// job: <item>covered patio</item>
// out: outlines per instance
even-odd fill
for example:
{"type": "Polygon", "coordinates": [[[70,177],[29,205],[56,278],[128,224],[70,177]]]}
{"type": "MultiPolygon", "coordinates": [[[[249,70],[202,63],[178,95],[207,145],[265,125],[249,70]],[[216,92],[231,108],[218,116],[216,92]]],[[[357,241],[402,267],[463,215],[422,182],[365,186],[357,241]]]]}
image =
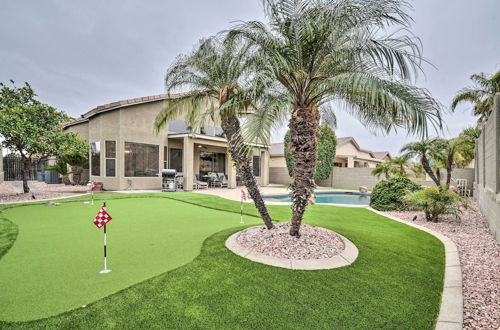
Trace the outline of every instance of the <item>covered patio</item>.
{"type": "MultiPolygon", "coordinates": [[[[198,188],[219,187],[234,189],[238,186],[238,182],[235,168],[233,165],[232,159],[227,147],[227,143],[224,138],[193,133],[186,133],[184,134],[169,134],[168,139],[168,152],[165,156],[164,168],[175,169],[183,178],[178,180],[182,183],[182,189],[186,191],[191,191],[198,188]]],[[[254,168],[254,172],[260,185],[268,185],[268,172],[267,170],[269,158],[267,148],[259,146],[254,147],[252,160],[254,168]]]]}

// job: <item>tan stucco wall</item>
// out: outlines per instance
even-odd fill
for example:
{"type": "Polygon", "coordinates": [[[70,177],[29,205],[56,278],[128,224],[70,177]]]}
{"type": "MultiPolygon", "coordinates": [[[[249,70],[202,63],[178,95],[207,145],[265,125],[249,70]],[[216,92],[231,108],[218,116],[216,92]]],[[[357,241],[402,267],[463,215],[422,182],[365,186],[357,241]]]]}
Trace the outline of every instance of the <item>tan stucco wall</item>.
{"type": "Polygon", "coordinates": [[[270,157],[269,166],[272,167],[286,167],[286,161],[284,156],[272,156],[270,157]]]}
{"type": "Polygon", "coordinates": [[[478,201],[481,210],[485,216],[488,222],[490,230],[498,242],[500,242],[500,92],[495,96],[495,106],[488,120],[482,127],[482,132],[476,144],[476,158],[475,163],[476,180],[474,186],[475,190],[474,194],[478,201]]]}
{"type": "Polygon", "coordinates": [[[358,149],[351,143],[346,143],[340,146],[337,146],[336,150],[336,154],[349,155],[358,155],[359,153],[358,149]]]}

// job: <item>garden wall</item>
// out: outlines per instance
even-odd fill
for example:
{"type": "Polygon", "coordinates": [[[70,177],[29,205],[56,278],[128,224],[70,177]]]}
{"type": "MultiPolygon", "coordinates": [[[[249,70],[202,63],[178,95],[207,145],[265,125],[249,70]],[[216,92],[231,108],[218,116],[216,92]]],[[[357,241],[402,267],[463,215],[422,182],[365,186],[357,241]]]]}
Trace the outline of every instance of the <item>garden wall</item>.
{"type": "Polygon", "coordinates": [[[278,184],[287,185],[291,183],[292,181],[291,177],[288,175],[288,171],[286,167],[270,167],[269,170],[269,183],[274,184],[278,184]]]}
{"type": "MultiPolygon", "coordinates": [[[[334,167],[332,174],[327,180],[319,180],[315,183],[319,186],[352,189],[357,189],[361,186],[365,186],[370,189],[374,187],[374,185],[384,178],[378,179],[371,174],[372,168],[346,168],[334,167]]],[[[292,180],[288,175],[286,167],[272,167],[270,170],[270,184],[290,184],[292,180]]],[[[472,190],[475,176],[475,169],[471,168],[466,168],[464,169],[454,169],[452,173],[452,179],[466,179],[468,184],[468,189],[472,190]]],[[[422,186],[433,186],[434,182],[429,178],[425,179],[411,179],[422,186]]],[[[446,174],[446,170],[442,170],[441,175],[443,184],[445,182],[446,174]]]]}
{"type": "Polygon", "coordinates": [[[476,144],[476,154],[475,165],[476,169],[475,194],[482,212],[486,217],[491,231],[496,240],[500,243],[500,92],[495,96],[494,108],[487,122],[482,125],[482,132],[476,144]]]}

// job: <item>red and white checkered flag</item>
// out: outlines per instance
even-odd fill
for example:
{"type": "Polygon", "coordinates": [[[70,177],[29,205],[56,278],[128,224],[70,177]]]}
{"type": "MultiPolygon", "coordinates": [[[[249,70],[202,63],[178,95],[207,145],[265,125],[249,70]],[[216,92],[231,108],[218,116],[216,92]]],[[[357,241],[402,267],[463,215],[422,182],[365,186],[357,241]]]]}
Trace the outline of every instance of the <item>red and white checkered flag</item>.
{"type": "Polygon", "coordinates": [[[102,207],[96,216],[94,221],[93,223],[99,228],[103,227],[106,224],[110,221],[111,221],[112,217],[106,212],[105,207],[102,207]]]}
{"type": "Polygon", "coordinates": [[[247,200],[247,196],[245,191],[242,189],[241,192],[241,198],[244,202],[245,201],[247,200]]]}

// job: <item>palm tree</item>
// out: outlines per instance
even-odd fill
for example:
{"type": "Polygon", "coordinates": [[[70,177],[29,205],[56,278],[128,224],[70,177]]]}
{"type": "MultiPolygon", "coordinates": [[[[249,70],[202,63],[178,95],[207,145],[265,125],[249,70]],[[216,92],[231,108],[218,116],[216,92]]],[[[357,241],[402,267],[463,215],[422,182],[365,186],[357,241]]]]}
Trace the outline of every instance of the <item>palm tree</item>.
{"type": "Polygon", "coordinates": [[[258,51],[254,61],[262,70],[255,74],[255,78],[270,87],[278,101],[274,106],[259,108],[260,113],[254,117],[256,123],[248,127],[255,133],[268,131],[279,121],[288,118],[291,135],[290,149],[294,165],[292,189],[292,225],[290,231],[291,236],[300,236],[300,225],[310,197],[315,187],[314,177],[316,164],[320,117],[332,118],[331,107],[324,107],[334,100],[371,129],[386,132],[402,127],[414,133],[426,134],[429,120],[437,127],[441,125],[439,104],[426,91],[410,85],[410,79],[419,68],[420,50],[413,37],[403,32],[387,35],[386,28],[396,26],[409,27],[411,19],[406,12],[409,7],[408,3],[397,0],[265,0],[264,3],[269,24],[253,21],[241,23],[230,31],[230,36],[243,39],[258,51]]]}
{"type": "Polygon", "coordinates": [[[399,156],[389,159],[389,160],[396,168],[396,173],[400,176],[406,177],[407,175],[406,169],[408,166],[408,161],[411,157],[408,155],[404,154],[399,156]]]}
{"type": "Polygon", "coordinates": [[[490,75],[483,73],[471,75],[470,79],[472,80],[474,85],[461,89],[452,101],[451,108],[453,111],[459,103],[466,102],[470,102],[474,104],[474,115],[480,116],[479,120],[486,120],[491,112],[493,107],[494,95],[500,92],[500,71],[498,71],[494,74],[490,75]]]}
{"type": "Polygon", "coordinates": [[[392,173],[394,172],[394,165],[391,161],[391,159],[386,159],[383,163],[378,163],[374,169],[372,170],[371,174],[379,178],[383,175],[384,175],[386,179],[390,178],[392,173]]]}
{"type": "Polygon", "coordinates": [[[410,170],[414,178],[425,178],[425,172],[423,168],[422,164],[411,163],[409,167],[410,170]]]}
{"type": "Polygon", "coordinates": [[[201,41],[199,47],[190,54],[178,57],[166,74],[165,82],[168,95],[175,89],[182,87],[187,87],[192,91],[177,97],[171,98],[157,116],[154,125],[156,132],[164,128],[169,120],[184,115],[193,128],[199,127],[209,120],[220,123],[229,146],[229,151],[239,174],[256,206],[267,228],[273,228],[273,224],[257,185],[249,158],[250,148],[245,142],[241,134],[239,116],[248,114],[248,108],[252,106],[252,102],[258,94],[255,89],[248,87],[244,79],[249,68],[247,61],[248,48],[229,41],[222,41],[213,37],[201,41]]]}
{"type": "Polygon", "coordinates": [[[455,162],[458,167],[464,167],[468,165],[474,160],[475,156],[475,150],[476,140],[480,137],[481,131],[479,128],[470,127],[465,129],[458,137],[463,142],[460,146],[458,152],[457,158],[455,162]]]}
{"type": "Polygon", "coordinates": [[[440,165],[444,167],[447,171],[446,176],[446,186],[448,187],[451,182],[452,171],[454,167],[459,151],[461,147],[465,142],[464,140],[457,138],[447,140],[443,139],[438,139],[434,140],[434,149],[433,156],[438,167],[438,169],[440,165]]]}
{"type": "Polygon", "coordinates": [[[440,186],[440,182],[441,180],[439,170],[435,173],[432,168],[433,160],[435,153],[435,140],[430,139],[406,144],[400,151],[402,153],[409,157],[414,157],[418,158],[424,170],[434,182],[438,186],[440,186]]]}

